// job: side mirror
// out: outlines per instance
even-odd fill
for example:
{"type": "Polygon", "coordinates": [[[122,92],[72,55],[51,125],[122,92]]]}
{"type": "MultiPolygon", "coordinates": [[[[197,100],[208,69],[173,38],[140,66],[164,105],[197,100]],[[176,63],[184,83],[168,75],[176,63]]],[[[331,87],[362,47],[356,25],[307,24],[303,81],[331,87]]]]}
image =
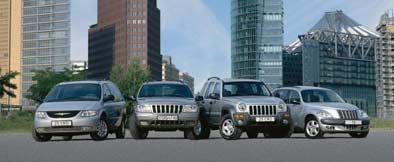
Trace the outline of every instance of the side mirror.
{"type": "Polygon", "coordinates": [[[132,101],[136,101],[136,97],[134,96],[128,96],[128,100],[132,101]]]}
{"type": "Polygon", "coordinates": [[[292,104],[297,104],[295,105],[301,104],[300,100],[296,99],[294,99],[290,100],[291,105],[292,104]]]}
{"type": "Polygon", "coordinates": [[[196,96],[195,99],[195,101],[200,102],[198,101],[203,101],[203,97],[201,96],[196,96]]]}
{"type": "Polygon", "coordinates": [[[209,93],[209,98],[212,99],[219,100],[220,99],[220,95],[216,93],[211,93],[210,95],[209,93]]]}
{"type": "Polygon", "coordinates": [[[103,99],[104,102],[112,101],[116,100],[115,99],[114,95],[107,95],[109,96],[105,96],[103,99]]]}

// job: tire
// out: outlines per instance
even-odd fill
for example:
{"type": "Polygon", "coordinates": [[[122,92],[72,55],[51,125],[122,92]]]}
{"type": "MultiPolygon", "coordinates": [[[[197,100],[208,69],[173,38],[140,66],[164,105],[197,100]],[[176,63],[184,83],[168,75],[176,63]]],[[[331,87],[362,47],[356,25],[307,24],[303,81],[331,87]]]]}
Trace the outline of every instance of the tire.
{"type": "Polygon", "coordinates": [[[253,139],[258,137],[259,132],[252,130],[248,130],[250,131],[246,131],[246,133],[248,137],[248,138],[253,139]]]}
{"type": "Polygon", "coordinates": [[[318,139],[323,137],[324,135],[324,134],[320,128],[321,128],[320,124],[319,123],[315,117],[310,117],[312,118],[308,118],[306,121],[304,129],[305,131],[305,135],[307,138],[314,139],[318,139]]]}
{"type": "Polygon", "coordinates": [[[41,134],[37,133],[37,132],[34,128],[33,126],[32,132],[32,136],[35,141],[40,142],[45,142],[50,141],[52,137],[51,135],[41,134]]]}
{"type": "Polygon", "coordinates": [[[125,118],[123,118],[121,124],[117,129],[115,133],[116,138],[119,139],[124,139],[126,134],[125,123],[125,118]]]}
{"type": "Polygon", "coordinates": [[[105,117],[101,117],[98,123],[97,122],[97,126],[99,130],[96,132],[94,132],[90,133],[91,138],[96,141],[101,141],[107,139],[109,133],[109,129],[107,119],[106,121],[105,117]]]}
{"type": "Polygon", "coordinates": [[[129,129],[131,136],[135,139],[146,139],[148,135],[149,131],[145,130],[142,129],[137,126],[136,121],[135,114],[131,115],[131,116],[129,120],[129,129]]]}
{"type": "Polygon", "coordinates": [[[64,141],[68,141],[72,140],[73,136],[64,136],[62,137],[64,141]]]}
{"type": "Polygon", "coordinates": [[[369,132],[357,132],[355,133],[349,133],[349,135],[353,138],[366,138],[368,136],[369,132]]]}
{"type": "Polygon", "coordinates": [[[205,117],[204,119],[203,116],[200,120],[199,118],[197,125],[192,129],[186,130],[184,132],[184,138],[191,139],[191,140],[204,139],[208,139],[211,131],[209,127],[208,122],[205,117]]]}
{"type": "Polygon", "coordinates": [[[232,119],[230,114],[226,114],[228,115],[224,115],[222,118],[220,126],[220,133],[223,138],[227,140],[236,140],[240,138],[242,134],[242,130],[239,128],[235,126],[235,121],[232,119]]]}

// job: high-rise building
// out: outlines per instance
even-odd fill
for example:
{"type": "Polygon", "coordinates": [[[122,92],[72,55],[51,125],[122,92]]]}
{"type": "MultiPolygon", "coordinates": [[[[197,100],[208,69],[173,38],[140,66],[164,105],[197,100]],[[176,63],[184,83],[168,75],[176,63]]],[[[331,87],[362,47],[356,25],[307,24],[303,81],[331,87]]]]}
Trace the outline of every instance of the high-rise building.
{"type": "MultiPolygon", "coordinates": [[[[0,63],[1,75],[11,71],[15,71],[20,72],[20,66],[21,60],[20,61],[21,46],[20,48],[21,42],[21,37],[20,33],[21,27],[21,10],[22,8],[20,0],[1,0],[0,3],[0,63]]],[[[4,105],[20,105],[21,96],[20,89],[21,84],[20,75],[18,75],[14,80],[13,78],[12,83],[16,84],[18,88],[13,92],[16,94],[16,98],[12,98],[7,95],[0,99],[0,103],[4,105]]]]}
{"type": "Polygon", "coordinates": [[[237,78],[256,79],[264,81],[273,88],[278,87],[282,85],[282,62],[283,30],[283,0],[232,0],[231,9],[231,30],[232,34],[231,51],[231,60],[232,77],[237,78]]]}
{"type": "Polygon", "coordinates": [[[379,50],[377,58],[377,78],[378,100],[378,116],[382,118],[389,118],[394,119],[394,10],[390,10],[381,16],[380,24],[376,27],[381,36],[378,42],[378,46],[379,50]]]}
{"type": "Polygon", "coordinates": [[[141,65],[145,68],[149,68],[153,80],[162,80],[162,57],[160,53],[160,10],[158,9],[156,0],[98,0],[98,23],[89,29],[89,68],[88,72],[89,78],[102,79],[107,79],[109,75],[108,69],[111,69],[115,65],[120,65],[125,67],[129,64],[132,57],[141,57],[141,65]],[[107,60],[104,68],[100,62],[105,60],[100,60],[100,58],[107,58],[113,60],[109,64],[107,60]],[[106,65],[111,64],[111,66],[106,65]]]}
{"type": "MultiPolygon", "coordinates": [[[[34,70],[42,70],[50,68],[57,72],[64,71],[64,68],[70,68],[70,0],[22,0],[22,53],[21,57],[22,65],[21,63],[22,73],[21,72],[22,80],[22,87],[21,89],[24,97],[29,93],[27,91],[33,83],[32,78],[34,74],[34,70]]],[[[32,102],[24,98],[21,105],[28,106],[33,106],[32,102]]]]}
{"type": "Polygon", "coordinates": [[[179,80],[180,80],[186,83],[190,88],[194,93],[194,79],[189,73],[185,72],[179,72],[179,80]]]}
{"type": "Polygon", "coordinates": [[[172,59],[171,56],[164,56],[163,54],[162,69],[162,80],[171,81],[181,80],[179,78],[179,69],[177,69],[175,65],[172,63],[172,59]]]}
{"type": "Polygon", "coordinates": [[[284,58],[284,76],[284,80],[285,86],[297,86],[301,85],[323,87],[331,89],[335,91],[343,97],[346,101],[355,105],[362,109],[371,116],[376,116],[376,96],[375,69],[376,43],[379,35],[364,27],[346,15],[342,11],[326,12],[325,14],[314,27],[304,34],[299,36],[299,39],[290,45],[286,50],[284,58]]]}

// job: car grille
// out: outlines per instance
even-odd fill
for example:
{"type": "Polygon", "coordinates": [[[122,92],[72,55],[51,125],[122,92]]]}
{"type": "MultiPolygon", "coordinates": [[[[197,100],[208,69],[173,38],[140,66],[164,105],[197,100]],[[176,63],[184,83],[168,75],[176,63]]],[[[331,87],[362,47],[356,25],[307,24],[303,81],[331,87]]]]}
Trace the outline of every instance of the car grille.
{"type": "Polygon", "coordinates": [[[275,105],[250,105],[248,106],[249,110],[249,114],[255,116],[272,116],[277,114],[277,106],[275,105]]]}
{"type": "Polygon", "coordinates": [[[70,118],[75,116],[81,111],[50,111],[52,112],[47,112],[47,115],[52,118],[70,118]]]}
{"type": "Polygon", "coordinates": [[[152,105],[153,113],[162,114],[178,114],[182,113],[183,105],[152,105]]]}
{"type": "Polygon", "coordinates": [[[347,119],[351,120],[358,119],[357,110],[338,110],[339,115],[341,119],[347,119]]]}

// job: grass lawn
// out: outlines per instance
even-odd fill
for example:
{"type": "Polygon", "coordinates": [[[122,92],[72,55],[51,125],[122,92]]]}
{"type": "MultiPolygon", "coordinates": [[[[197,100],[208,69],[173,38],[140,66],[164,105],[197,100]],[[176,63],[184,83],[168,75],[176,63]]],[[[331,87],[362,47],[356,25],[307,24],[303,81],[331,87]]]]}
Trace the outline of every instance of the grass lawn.
{"type": "Polygon", "coordinates": [[[24,133],[31,132],[31,129],[33,118],[34,117],[32,112],[28,112],[27,111],[23,112],[13,112],[12,115],[8,116],[8,117],[0,115],[0,133],[24,133]]]}
{"type": "MultiPolygon", "coordinates": [[[[0,133],[29,133],[31,132],[31,128],[34,116],[32,112],[28,111],[24,111],[26,112],[13,112],[9,117],[1,116],[0,114],[0,133]]],[[[394,120],[387,120],[383,119],[371,118],[371,124],[370,126],[372,130],[394,130],[394,120]]]]}

